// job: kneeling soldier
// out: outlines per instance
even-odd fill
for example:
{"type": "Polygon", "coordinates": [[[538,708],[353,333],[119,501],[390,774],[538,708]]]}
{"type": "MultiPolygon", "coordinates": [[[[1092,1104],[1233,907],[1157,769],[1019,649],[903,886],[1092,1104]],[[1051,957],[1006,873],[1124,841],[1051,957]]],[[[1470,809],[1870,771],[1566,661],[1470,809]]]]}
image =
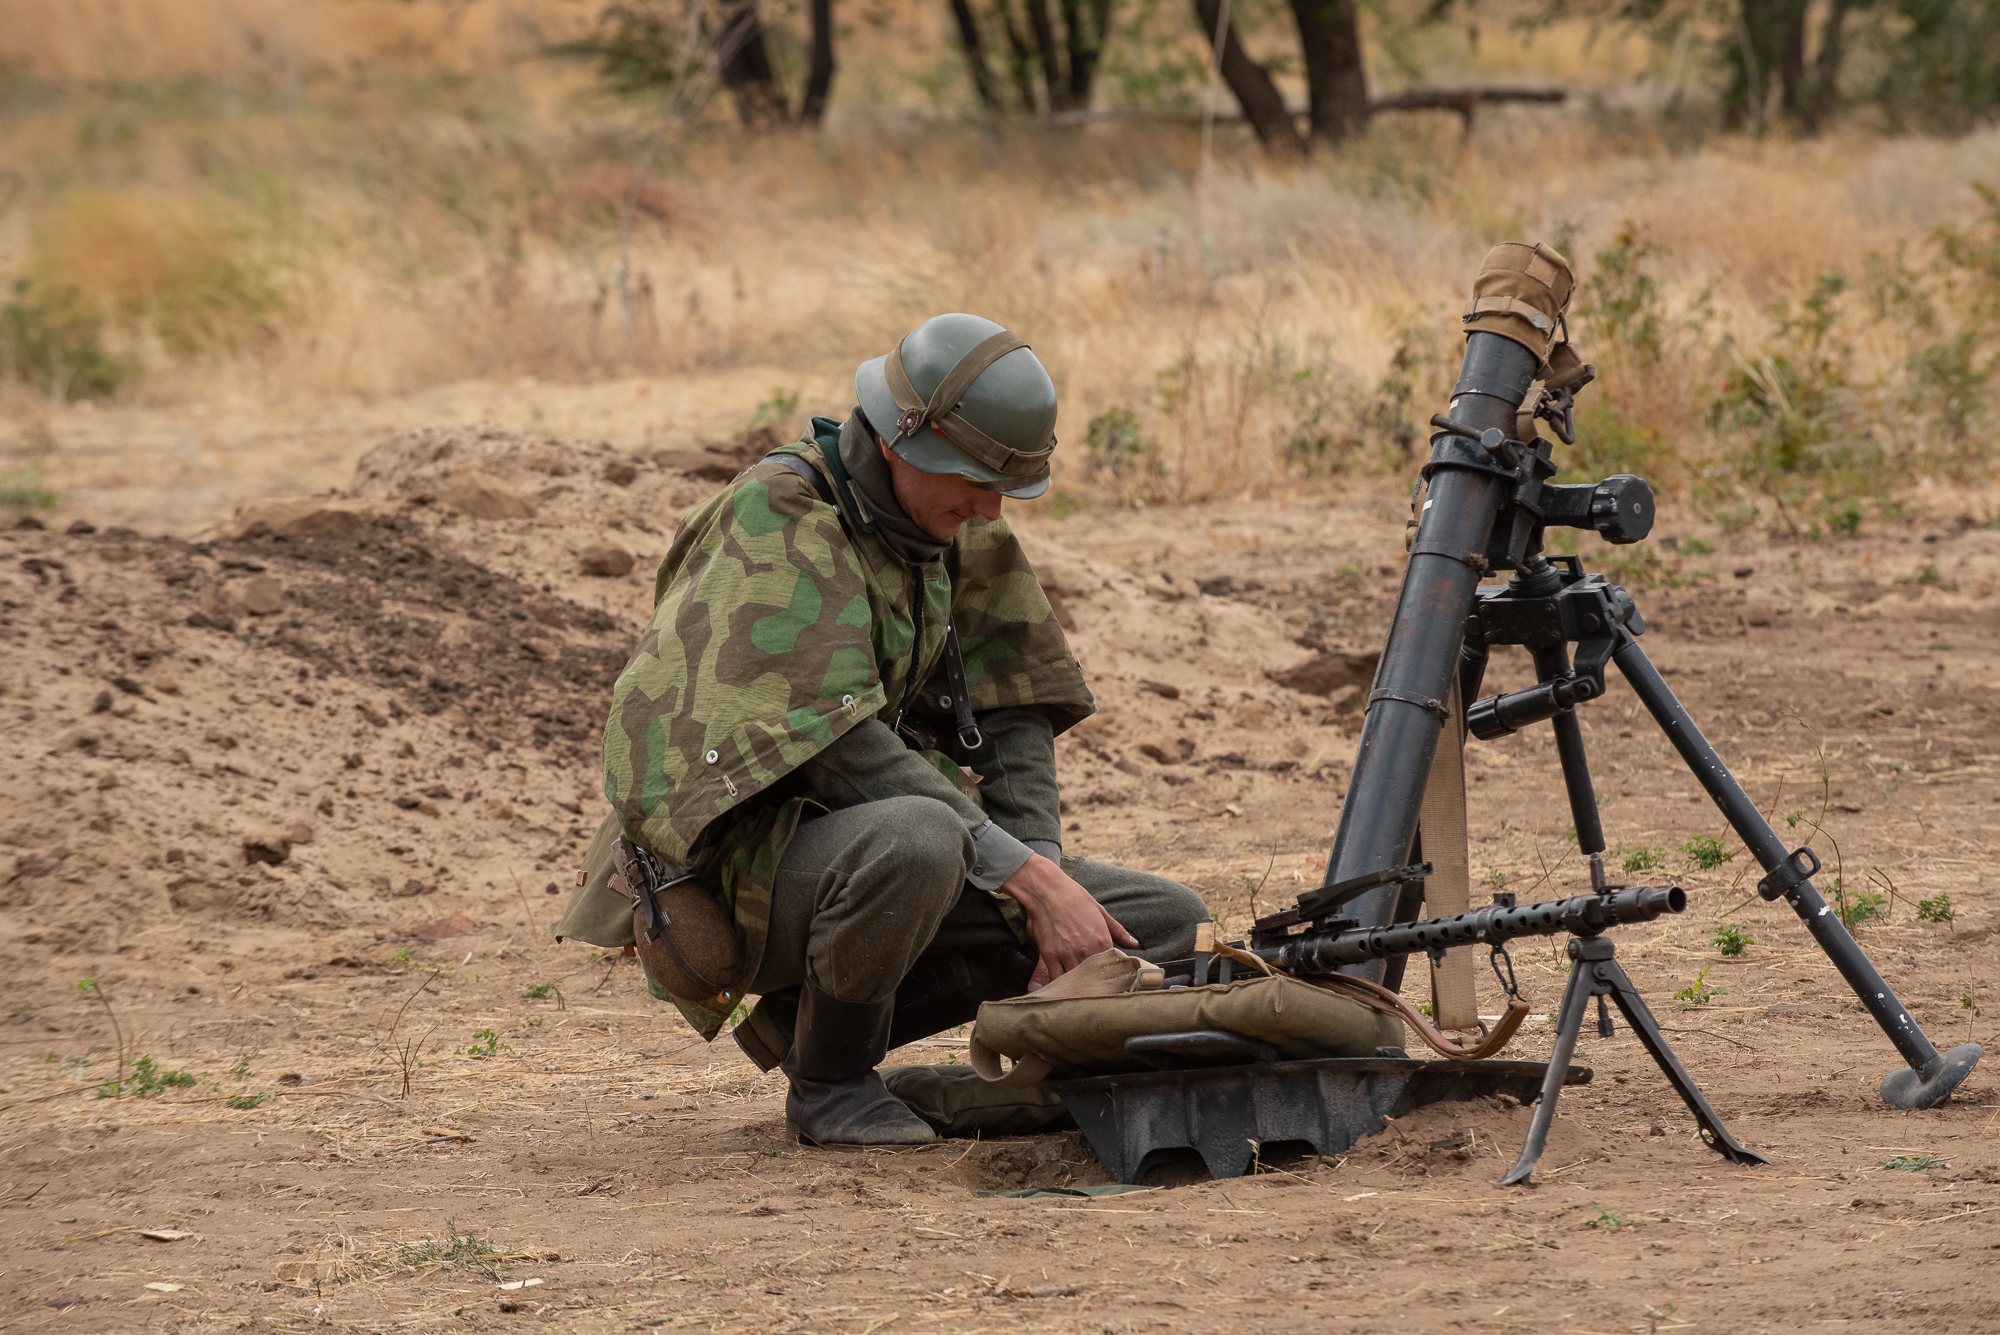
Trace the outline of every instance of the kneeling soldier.
{"type": "Polygon", "coordinates": [[[903,1145],[934,1141],[932,1129],[889,1093],[874,1069],[890,1048],[971,1020],[980,1002],[1029,991],[1114,944],[1156,960],[1189,954],[1204,902],[1174,881],[1063,855],[1053,738],[1096,710],[1078,664],[1001,506],[1046,492],[1057,407],[1053,382],[1025,342],[979,316],[934,316],[856,372],[858,407],[843,424],[816,417],[806,437],[769,455],[689,513],[658,573],[653,621],[617,682],[604,738],[605,790],[615,810],[594,844],[583,887],[553,931],[610,946],[633,942],[634,905],[612,874],[618,835],[692,876],[678,903],[733,923],[733,946],[694,960],[671,920],[649,948],[643,905],[639,945],[654,987],[711,1040],[746,994],[761,1000],[734,1037],[759,1066],[788,1075],[787,1119],[803,1139],[822,1144],[903,1145]]]}

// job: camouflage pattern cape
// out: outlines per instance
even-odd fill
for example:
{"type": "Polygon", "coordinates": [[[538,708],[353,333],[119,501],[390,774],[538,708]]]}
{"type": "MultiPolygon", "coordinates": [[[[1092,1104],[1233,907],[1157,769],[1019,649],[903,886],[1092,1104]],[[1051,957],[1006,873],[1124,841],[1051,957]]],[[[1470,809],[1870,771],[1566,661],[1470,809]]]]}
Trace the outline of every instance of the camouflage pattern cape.
{"type": "MultiPolygon", "coordinates": [[[[662,856],[694,868],[718,893],[743,937],[743,981],[761,964],[774,874],[799,820],[817,807],[786,778],[858,723],[876,714],[894,725],[912,691],[940,672],[947,618],[958,628],[974,711],[1022,705],[1042,706],[1059,733],[1096,710],[1079,665],[1016,536],[1004,520],[968,522],[937,563],[911,568],[851,516],[848,522],[788,465],[767,461],[753,466],[687,515],[656,577],[656,612],[617,682],[603,738],[606,795],[627,835],[662,856]]],[[[830,477],[823,452],[837,448],[840,423],[815,417],[810,434],[779,452],[798,455],[830,477]]],[[[740,998],[733,992],[680,1007],[705,1038],[714,1038],[740,998]]],[[[910,711],[938,713],[929,691],[910,711]]]]}

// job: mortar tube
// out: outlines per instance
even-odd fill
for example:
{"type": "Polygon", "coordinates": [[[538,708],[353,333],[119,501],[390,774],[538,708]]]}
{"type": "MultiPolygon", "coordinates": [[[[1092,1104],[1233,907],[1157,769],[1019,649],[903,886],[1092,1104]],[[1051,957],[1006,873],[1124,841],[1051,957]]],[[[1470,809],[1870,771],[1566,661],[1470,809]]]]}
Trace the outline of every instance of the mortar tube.
{"type": "MultiPolygon", "coordinates": [[[[1464,561],[1426,551],[1410,558],[1371,694],[1390,692],[1369,702],[1324,882],[1326,886],[1406,863],[1417,827],[1422,798],[1444,719],[1420,702],[1447,700],[1480,573],[1464,561]]],[[[1527,348],[1498,334],[1471,333],[1447,417],[1476,434],[1492,428],[1514,435],[1514,416],[1534,378],[1538,361],[1527,348]]],[[[1433,471],[1417,532],[1417,547],[1484,554],[1497,513],[1510,492],[1505,478],[1490,472],[1446,466],[1433,471]]],[[[1400,888],[1393,883],[1359,894],[1343,911],[1365,927],[1387,926],[1393,917],[1400,888]]],[[[1352,965],[1345,971],[1378,983],[1384,970],[1380,960],[1352,965]]],[[[1434,445],[1433,462],[1448,463],[1445,453],[1434,445]]]]}

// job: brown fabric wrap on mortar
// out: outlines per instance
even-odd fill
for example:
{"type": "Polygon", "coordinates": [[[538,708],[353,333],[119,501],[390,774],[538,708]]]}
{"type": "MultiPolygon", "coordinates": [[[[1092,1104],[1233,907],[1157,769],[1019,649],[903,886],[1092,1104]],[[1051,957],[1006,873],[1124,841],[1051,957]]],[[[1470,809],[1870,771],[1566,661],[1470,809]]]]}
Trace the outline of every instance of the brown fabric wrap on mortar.
{"type": "Polygon", "coordinates": [[[1531,350],[1538,359],[1541,379],[1548,374],[1550,353],[1556,345],[1563,316],[1576,285],[1568,260],[1545,243],[1502,242],[1490,249],[1474,282],[1474,297],[1464,313],[1463,326],[1467,333],[1478,331],[1499,334],[1531,350]]]}

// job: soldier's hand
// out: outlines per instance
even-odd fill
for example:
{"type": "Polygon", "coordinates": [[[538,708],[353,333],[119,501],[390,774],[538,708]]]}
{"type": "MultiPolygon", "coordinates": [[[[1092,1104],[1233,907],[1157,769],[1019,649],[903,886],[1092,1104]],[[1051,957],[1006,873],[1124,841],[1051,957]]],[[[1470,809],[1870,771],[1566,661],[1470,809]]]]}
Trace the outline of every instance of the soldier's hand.
{"type": "Polygon", "coordinates": [[[1036,853],[1000,887],[1020,904],[1027,918],[1028,931],[1041,955],[1029,985],[1030,992],[1038,989],[1089,957],[1113,946],[1136,946],[1140,944],[1080,885],[1048,859],[1036,853]]]}

